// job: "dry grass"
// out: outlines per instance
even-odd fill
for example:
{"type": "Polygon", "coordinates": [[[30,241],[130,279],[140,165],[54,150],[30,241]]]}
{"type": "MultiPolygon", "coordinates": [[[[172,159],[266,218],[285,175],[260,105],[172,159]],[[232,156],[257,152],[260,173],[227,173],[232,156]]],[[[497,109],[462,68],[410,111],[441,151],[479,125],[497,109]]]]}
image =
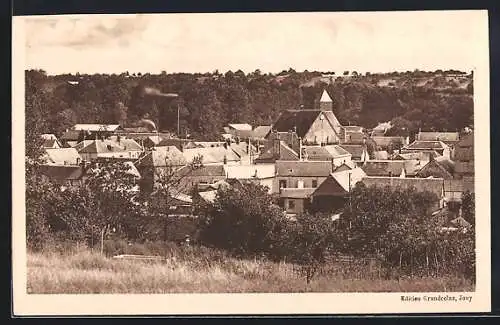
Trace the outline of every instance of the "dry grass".
{"type": "Polygon", "coordinates": [[[172,257],[164,261],[132,261],[111,259],[86,250],[70,253],[49,252],[28,254],[28,293],[207,293],[296,292],[388,292],[431,291],[473,291],[474,287],[469,281],[458,278],[422,278],[398,280],[351,278],[339,273],[315,276],[309,285],[293,265],[231,258],[216,261],[200,258],[172,257]]]}

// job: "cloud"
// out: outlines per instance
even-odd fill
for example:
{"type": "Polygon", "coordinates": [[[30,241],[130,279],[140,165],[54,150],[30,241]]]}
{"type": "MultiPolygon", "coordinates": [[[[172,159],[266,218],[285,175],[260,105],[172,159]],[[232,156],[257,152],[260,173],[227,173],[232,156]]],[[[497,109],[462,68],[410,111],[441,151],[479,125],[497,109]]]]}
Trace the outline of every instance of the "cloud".
{"type": "Polygon", "coordinates": [[[197,72],[239,70],[250,72],[259,69],[266,72],[278,72],[284,69],[334,71],[353,70],[365,72],[445,68],[468,69],[481,54],[477,36],[485,32],[480,24],[482,16],[468,12],[391,12],[387,13],[279,13],[209,14],[116,15],[60,16],[35,19],[29,16],[27,34],[29,49],[26,54],[28,67],[42,68],[50,73],[79,72],[119,73],[124,71],[137,72],[197,72]]]}
{"type": "Polygon", "coordinates": [[[27,42],[29,47],[40,47],[63,46],[71,48],[80,49],[102,47],[112,44],[117,44],[121,46],[127,46],[131,40],[147,28],[147,18],[143,15],[134,15],[126,17],[120,16],[114,17],[110,16],[92,15],[76,17],[76,16],[27,20],[27,42]]]}

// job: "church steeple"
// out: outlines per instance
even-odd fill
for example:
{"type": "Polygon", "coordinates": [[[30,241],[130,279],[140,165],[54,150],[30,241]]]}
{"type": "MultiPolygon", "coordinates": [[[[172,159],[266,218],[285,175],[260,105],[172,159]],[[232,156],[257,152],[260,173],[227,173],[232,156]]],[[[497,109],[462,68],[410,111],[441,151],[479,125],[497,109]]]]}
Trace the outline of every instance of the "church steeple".
{"type": "Polygon", "coordinates": [[[333,110],[333,102],[327,91],[326,92],[326,88],[323,92],[319,102],[319,107],[321,111],[329,110],[329,111],[333,110]]]}

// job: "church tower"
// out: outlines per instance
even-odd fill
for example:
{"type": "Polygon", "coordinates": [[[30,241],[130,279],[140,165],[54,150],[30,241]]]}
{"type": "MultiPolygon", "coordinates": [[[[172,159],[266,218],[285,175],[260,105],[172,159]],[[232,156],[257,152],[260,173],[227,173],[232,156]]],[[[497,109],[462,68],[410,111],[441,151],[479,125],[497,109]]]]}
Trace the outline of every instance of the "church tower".
{"type": "Polygon", "coordinates": [[[324,89],[323,92],[319,102],[319,109],[322,111],[332,111],[333,109],[333,102],[331,98],[328,94],[328,93],[325,88],[325,91],[324,89]]]}

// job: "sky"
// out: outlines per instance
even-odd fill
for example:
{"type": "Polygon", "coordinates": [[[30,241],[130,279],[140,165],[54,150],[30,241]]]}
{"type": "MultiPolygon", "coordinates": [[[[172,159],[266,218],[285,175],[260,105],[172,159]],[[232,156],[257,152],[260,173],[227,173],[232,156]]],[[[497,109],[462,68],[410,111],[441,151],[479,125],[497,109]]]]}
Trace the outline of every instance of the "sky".
{"type": "Polygon", "coordinates": [[[138,73],[213,72],[216,68],[220,72],[241,70],[248,73],[258,69],[265,73],[275,73],[292,68],[298,71],[332,71],[385,72],[415,70],[457,69],[463,71],[470,71],[485,50],[480,36],[488,32],[484,20],[487,16],[484,11],[427,11],[421,12],[294,13],[252,13],[170,14],[39,16],[23,17],[25,44],[25,64],[27,69],[43,69],[49,74],[74,73],[138,73]]]}

